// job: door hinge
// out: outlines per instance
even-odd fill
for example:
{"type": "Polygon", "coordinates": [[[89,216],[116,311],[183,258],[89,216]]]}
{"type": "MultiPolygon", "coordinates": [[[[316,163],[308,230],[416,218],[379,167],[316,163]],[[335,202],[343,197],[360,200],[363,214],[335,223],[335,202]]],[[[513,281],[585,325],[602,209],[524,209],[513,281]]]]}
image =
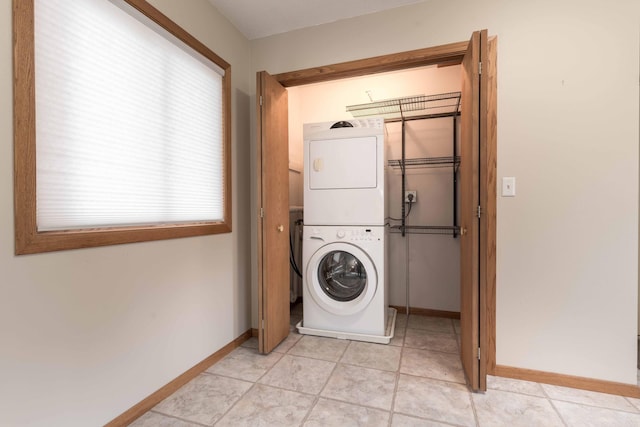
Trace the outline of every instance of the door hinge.
{"type": "Polygon", "coordinates": [[[263,104],[263,98],[262,94],[259,98],[259,105],[262,106],[263,104]]]}
{"type": "Polygon", "coordinates": [[[265,329],[265,322],[263,318],[262,320],[261,329],[265,330],[263,329],[265,329]]]}
{"type": "Polygon", "coordinates": [[[477,218],[480,219],[481,217],[481,207],[479,204],[477,207],[477,218]]]}
{"type": "Polygon", "coordinates": [[[479,62],[479,73],[481,76],[482,72],[482,62],[479,62]]]}
{"type": "Polygon", "coordinates": [[[477,359],[480,360],[481,360],[481,350],[479,346],[477,349],[477,359]]]}
{"type": "Polygon", "coordinates": [[[260,218],[264,218],[264,209],[262,208],[260,208],[260,218]]]}

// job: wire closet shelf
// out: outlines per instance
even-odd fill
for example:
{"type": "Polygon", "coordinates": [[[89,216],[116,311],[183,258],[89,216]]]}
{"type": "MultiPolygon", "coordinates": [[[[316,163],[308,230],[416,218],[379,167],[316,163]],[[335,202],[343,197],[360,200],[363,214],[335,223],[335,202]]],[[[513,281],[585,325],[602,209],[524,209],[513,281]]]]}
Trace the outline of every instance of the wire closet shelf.
{"type": "Polygon", "coordinates": [[[354,118],[374,115],[384,117],[386,122],[442,117],[446,117],[459,114],[461,97],[461,92],[450,92],[441,94],[429,95],[420,95],[391,99],[363,104],[347,106],[346,111],[352,114],[354,118]]]}
{"type": "Polygon", "coordinates": [[[427,168],[451,167],[453,172],[453,224],[449,226],[412,226],[407,224],[405,218],[405,204],[403,199],[401,207],[402,218],[401,225],[395,225],[391,227],[391,232],[400,233],[404,236],[406,233],[429,234],[444,234],[451,235],[455,238],[459,233],[460,228],[457,224],[457,199],[456,178],[461,159],[457,152],[456,119],[460,115],[461,99],[461,92],[448,92],[434,95],[417,95],[361,104],[347,106],[346,110],[355,118],[375,115],[383,117],[386,123],[402,122],[402,159],[388,159],[388,166],[395,169],[399,168],[402,172],[402,195],[405,191],[405,173],[406,169],[429,167],[427,168]],[[405,158],[405,122],[413,120],[420,120],[442,118],[453,117],[452,156],[421,158],[405,158]]]}

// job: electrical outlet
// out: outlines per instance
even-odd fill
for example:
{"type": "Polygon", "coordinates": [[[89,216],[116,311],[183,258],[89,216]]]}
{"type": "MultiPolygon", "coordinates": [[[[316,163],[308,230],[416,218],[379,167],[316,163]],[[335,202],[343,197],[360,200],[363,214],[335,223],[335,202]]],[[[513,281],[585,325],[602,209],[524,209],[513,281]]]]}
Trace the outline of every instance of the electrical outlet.
{"type": "Polygon", "coordinates": [[[407,190],[406,192],[405,190],[405,195],[404,199],[405,203],[415,203],[417,200],[417,191],[413,190],[407,190]]]}

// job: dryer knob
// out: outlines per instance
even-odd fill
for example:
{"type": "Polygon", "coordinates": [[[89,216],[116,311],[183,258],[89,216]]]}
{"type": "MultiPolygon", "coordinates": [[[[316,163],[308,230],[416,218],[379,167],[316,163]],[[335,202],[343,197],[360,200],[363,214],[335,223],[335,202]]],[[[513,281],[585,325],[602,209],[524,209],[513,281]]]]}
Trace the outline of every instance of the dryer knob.
{"type": "Polygon", "coordinates": [[[343,230],[338,230],[337,232],[337,236],[340,240],[341,239],[345,237],[345,231],[343,230]]]}

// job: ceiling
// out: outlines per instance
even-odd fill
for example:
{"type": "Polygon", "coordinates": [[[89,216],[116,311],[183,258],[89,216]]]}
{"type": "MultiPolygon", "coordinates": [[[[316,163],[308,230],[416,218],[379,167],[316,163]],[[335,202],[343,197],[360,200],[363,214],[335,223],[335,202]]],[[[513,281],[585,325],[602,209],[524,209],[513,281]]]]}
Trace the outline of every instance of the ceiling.
{"type": "Polygon", "coordinates": [[[332,22],[425,1],[427,0],[208,0],[221,13],[240,31],[251,40],[299,29],[332,22]]]}

